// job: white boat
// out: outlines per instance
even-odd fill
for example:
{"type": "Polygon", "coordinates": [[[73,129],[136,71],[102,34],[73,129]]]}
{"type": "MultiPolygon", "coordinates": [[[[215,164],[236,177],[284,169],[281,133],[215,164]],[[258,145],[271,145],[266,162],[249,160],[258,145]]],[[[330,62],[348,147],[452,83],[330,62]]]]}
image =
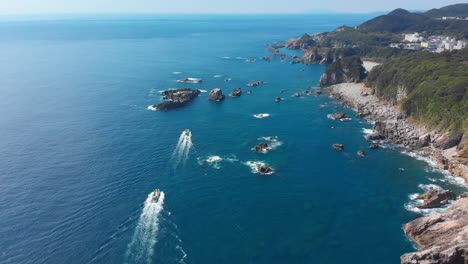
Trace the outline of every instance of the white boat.
{"type": "Polygon", "coordinates": [[[156,189],[152,194],[151,198],[151,202],[153,203],[157,203],[159,200],[161,193],[162,192],[158,189],[156,189]]]}
{"type": "Polygon", "coordinates": [[[191,131],[189,129],[185,129],[184,132],[184,136],[187,137],[191,137],[191,131]]]}
{"type": "Polygon", "coordinates": [[[202,79],[198,78],[186,78],[182,79],[176,81],[178,82],[183,83],[201,83],[202,81],[202,79]]]}

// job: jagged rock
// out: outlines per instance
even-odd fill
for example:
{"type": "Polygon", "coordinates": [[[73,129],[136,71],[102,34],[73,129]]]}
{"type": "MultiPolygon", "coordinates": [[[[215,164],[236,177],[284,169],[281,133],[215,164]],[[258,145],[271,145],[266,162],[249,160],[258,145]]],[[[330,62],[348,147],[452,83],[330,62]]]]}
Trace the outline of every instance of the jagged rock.
{"type": "Polygon", "coordinates": [[[321,95],[322,93],[322,91],[320,90],[316,90],[315,93],[317,95],[321,95]]]}
{"type": "Polygon", "coordinates": [[[285,44],[285,47],[288,49],[305,49],[310,46],[314,44],[315,42],[312,36],[308,35],[309,34],[304,34],[304,35],[297,39],[292,39],[288,40],[285,44]]]}
{"type": "Polygon", "coordinates": [[[336,150],[340,151],[344,151],[344,145],[342,144],[333,144],[333,148],[336,150]]]}
{"type": "Polygon", "coordinates": [[[225,98],[225,97],[221,89],[220,88],[216,88],[212,90],[211,90],[209,94],[209,100],[214,101],[215,101],[219,102],[224,100],[225,98]]]}
{"type": "Polygon", "coordinates": [[[442,149],[448,149],[458,145],[461,141],[463,136],[463,133],[457,133],[455,134],[445,134],[438,138],[438,140],[437,138],[433,144],[434,147],[442,149]]]}
{"type": "Polygon", "coordinates": [[[266,165],[260,165],[258,168],[258,172],[263,175],[268,175],[272,173],[273,172],[272,168],[271,168],[266,165]]]}
{"type": "Polygon", "coordinates": [[[385,139],[385,136],[384,136],[378,132],[375,132],[371,134],[366,136],[366,140],[371,141],[381,140],[385,139]]]}
{"type": "Polygon", "coordinates": [[[279,102],[283,100],[281,97],[276,97],[275,100],[277,102],[279,102]]]}
{"type": "Polygon", "coordinates": [[[182,107],[186,105],[196,98],[197,98],[200,93],[200,90],[194,90],[187,88],[181,89],[173,89],[161,92],[165,101],[165,102],[151,106],[157,110],[169,110],[182,107]]]}
{"type": "Polygon", "coordinates": [[[240,97],[242,93],[242,89],[241,88],[237,88],[229,94],[231,95],[229,96],[234,97],[240,97]]]}
{"type": "Polygon", "coordinates": [[[462,198],[450,206],[445,212],[425,217],[419,218],[405,225],[404,230],[408,237],[416,243],[420,251],[406,254],[401,257],[401,264],[464,264],[464,255],[468,250],[468,198],[462,198]]]}
{"type": "Polygon", "coordinates": [[[270,149],[270,145],[269,147],[268,143],[267,143],[264,142],[260,143],[252,149],[256,152],[265,152],[269,150],[270,149]]]}
{"type": "Polygon", "coordinates": [[[248,84],[248,86],[253,87],[254,87],[264,84],[264,82],[262,81],[254,81],[256,82],[252,82],[248,84]]]}
{"type": "Polygon", "coordinates": [[[248,89],[247,94],[252,94],[252,92],[253,91],[249,90],[248,89]]]}
{"type": "Polygon", "coordinates": [[[423,194],[417,197],[416,199],[420,200],[424,200],[424,203],[421,205],[417,207],[421,209],[439,208],[447,204],[449,200],[454,200],[456,199],[456,195],[452,192],[447,190],[438,190],[434,191],[430,191],[423,194]]]}
{"type": "Polygon", "coordinates": [[[294,97],[300,97],[302,96],[298,93],[294,93],[293,96],[294,97]]]}
{"type": "Polygon", "coordinates": [[[418,140],[415,145],[415,148],[419,149],[430,145],[431,140],[431,136],[430,134],[426,134],[426,135],[421,136],[418,140]]]}
{"type": "Polygon", "coordinates": [[[360,58],[355,56],[350,57],[346,57],[333,62],[327,69],[320,79],[320,85],[331,85],[348,82],[359,82],[363,80],[366,76],[366,71],[360,58]]]}
{"type": "Polygon", "coordinates": [[[336,120],[347,119],[345,118],[349,118],[351,117],[342,112],[336,112],[338,113],[331,114],[330,113],[329,118],[336,120]]]}
{"type": "Polygon", "coordinates": [[[370,146],[369,144],[369,149],[374,149],[372,150],[379,149],[382,147],[380,145],[376,144],[371,144],[370,146]]]}
{"type": "Polygon", "coordinates": [[[364,151],[362,150],[358,150],[357,153],[357,155],[361,157],[365,157],[366,155],[364,151]]]}

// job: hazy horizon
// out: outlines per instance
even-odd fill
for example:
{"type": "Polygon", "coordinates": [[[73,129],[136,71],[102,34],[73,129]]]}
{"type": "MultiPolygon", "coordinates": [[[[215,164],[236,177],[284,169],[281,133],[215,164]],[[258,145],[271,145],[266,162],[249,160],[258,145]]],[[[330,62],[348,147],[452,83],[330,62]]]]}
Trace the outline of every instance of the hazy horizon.
{"type": "Polygon", "coordinates": [[[336,0],[323,3],[317,3],[305,0],[296,0],[294,5],[285,2],[275,3],[264,0],[239,0],[234,3],[222,3],[212,0],[200,0],[195,3],[188,0],[177,0],[170,2],[166,2],[146,0],[141,0],[137,2],[133,2],[126,0],[85,0],[78,2],[74,2],[59,0],[43,0],[39,2],[34,0],[25,0],[14,2],[4,0],[0,0],[0,15],[46,15],[69,14],[137,14],[205,14],[268,14],[316,14],[339,13],[376,13],[387,12],[399,8],[422,11],[458,3],[463,3],[458,0],[454,1],[427,0],[425,1],[410,1],[397,0],[389,2],[365,1],[349,0],[336,0]]]}

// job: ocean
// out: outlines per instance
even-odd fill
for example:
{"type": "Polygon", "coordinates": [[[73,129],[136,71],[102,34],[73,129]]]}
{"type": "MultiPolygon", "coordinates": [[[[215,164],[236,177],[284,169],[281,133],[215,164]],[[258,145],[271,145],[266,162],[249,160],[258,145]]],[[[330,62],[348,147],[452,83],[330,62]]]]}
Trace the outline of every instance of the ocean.
{"type": "MultiPolygon", "coordinates": [[[[291,94],[316,86],[325,68],[321,65],[292,65],[277,58],[269,62],[260,60],[261,56],[270,56],[266,46],[308,33],[329,31],[342,25],[356,26],[373,15],[316,14],[312,15],[105,15],[42,17],[4,17],[0,19],[0,257],[0,263],[321,263],[327,264],[344,263],[398,263],[400,255],[415,250],[402,231],[404,224],[427,212],[416,211],[409,197],[434,185],[459,191],[463,187],[455,179],[432,169],[430,164],[391,146],[378,150],[368,150],[364,135],[373,126],[325,95],[296,98],[291,94]],[[222,103],[209,102],[205,91],[187,107],[167,112],[149,111],[148,106],[161,101],[160,90],[183,87],[196,88],[206,91],[219,87],[227,94],[239,86],[245,91],[240,98],[227,97],[222,103]],[[272,175],[264,176],[253,173],[248,161],[268,163],[275,171],[272,175]],[[251,148],[264,140],[272,137],[275,148],[266,154],[253,152],[251,148]],[[342,110],[353,117],[351,122],[342,122],[328,119],[327,114],[342,110]],[[182,84],[175,81],[187,77],[203,78],[201,84],[182,84]],[[162,191],[158,203],[152,203],[149,195],[157,188],[162,191]],[[256,80],[266,81],[265,85],[249,88],[246,84],[256,80]],[[345,152],[333,151],[333,143],[345,144],[345,152]],[[365,149],[368,155],[363,159],[355,155],[358,149],[365,149]],[[269,117],[261,119],[252,116],[259,113],[268,113],[269,117]],[[182,136],[185,129],[191,130],[191,138],[182,136]],[[285,99],[279,103],[273,100],[279,96],[285,99]],[[256,62],[247,62],[246,58],[255,58],[256,62]]],[[[284,51],[291,56],[301,52],[284,51]]]]}

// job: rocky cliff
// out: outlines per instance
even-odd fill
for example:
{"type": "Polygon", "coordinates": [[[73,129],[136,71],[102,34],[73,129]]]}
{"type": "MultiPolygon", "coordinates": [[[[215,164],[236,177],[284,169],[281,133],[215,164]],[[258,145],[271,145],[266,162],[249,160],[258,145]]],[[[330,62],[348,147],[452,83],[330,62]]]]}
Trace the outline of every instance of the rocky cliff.
{"type": "Polygon", "coordinates": [[[401,257],[401,264],[414,264],[418,263],[425,264],[462,264],[467,263],[468,251],[468,198],[462,198],[456,202],[443,213],[433,215],[417,219],[405,225],[404,230],[408,237],[416,244],[420,251],[406,254],[401,257]]]}
{"type": "Polygon", "coordinates": [[[323,75],[320,80],[320,85],[330,85],[349,82],[359,82],[363,80],[366,76],[366,71],[364,67],[363,68],[363,63],[359,57],[354,56],[352,57],[348,57],[334,61],[327,69],[323,75]]]}

